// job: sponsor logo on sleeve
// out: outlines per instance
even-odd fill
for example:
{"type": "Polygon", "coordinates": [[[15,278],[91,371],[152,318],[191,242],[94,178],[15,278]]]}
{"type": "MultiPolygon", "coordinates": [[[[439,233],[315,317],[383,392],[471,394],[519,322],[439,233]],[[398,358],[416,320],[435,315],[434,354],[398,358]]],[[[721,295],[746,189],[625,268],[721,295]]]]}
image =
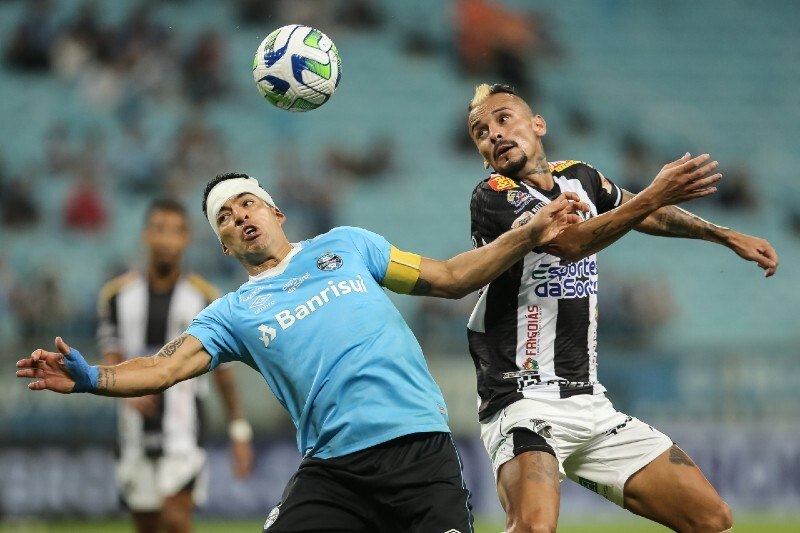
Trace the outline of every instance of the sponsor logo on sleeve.
{"type": "Polygon", "coordinates": [[[494,176],[488,180],[488,184],[493,190],[498,192],[518,187],[518,184],[513,180],[504,176],[494,176]]]}
{"type": "Polygon", "coordinates": [[[602,187],[607,193],[611,194],[613,190],[613,186],[612,184],[602,173],[598,171],[599,176],[600,174],[602,187]]]}
{"type": "Polygon", "coordinates": [[[328,252],[317,258],[317,269],[324,271],[333,271],[337,270],[343,266],[343,262],[342,258],[338,255],[332,252],[328,252]]]}

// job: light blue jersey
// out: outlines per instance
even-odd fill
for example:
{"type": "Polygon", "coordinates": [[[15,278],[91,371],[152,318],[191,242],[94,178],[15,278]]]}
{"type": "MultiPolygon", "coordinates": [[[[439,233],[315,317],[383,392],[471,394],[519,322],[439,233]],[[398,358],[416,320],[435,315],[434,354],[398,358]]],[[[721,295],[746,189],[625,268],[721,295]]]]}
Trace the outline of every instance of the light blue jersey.
{"type": "Polygon", "coordinates": [[[381,287],[390,261],[390,245],[383,237],[359,228],[342,227],[297,245],[279,265],[252,278],[237,290],[213,302],[193,320],[186,332],[199,340],[212,358],[211,368],[228,361],[242,361],[261,373],[281,404],[288,410],[297,429],[297,443],[301,454],[325,459],[348,454],[407,434],[426,432],[449,432],[445,405],[440,389],[431,377],[418,342],[381,287]]]}

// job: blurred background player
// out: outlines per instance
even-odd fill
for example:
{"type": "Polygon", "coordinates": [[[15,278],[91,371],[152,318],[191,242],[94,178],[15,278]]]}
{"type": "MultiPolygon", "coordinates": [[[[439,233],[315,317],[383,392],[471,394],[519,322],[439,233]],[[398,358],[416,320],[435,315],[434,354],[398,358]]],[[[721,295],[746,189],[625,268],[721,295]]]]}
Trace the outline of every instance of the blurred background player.
{"type": "MultiPolygon", "coordinates": [[[[207,494],[208,472],[203,444],[203,404],[208,391],[207,379],[201,378],[178,384],[164,392],[120,401],[117,479],[121,500],[130,511],[139,533],[191,531],[194,506],[203,504],[207,494]]],[[[115,365],[132,358],[151,354],[183,331],[196,314],[221,295],[216,288],[199,276],[182,270],[181,261],[191,238],[187,214],[179,202],[168,198],[152,202],[146,213],[142,239],[147,255],[147,265],[144,271],[133,270],[108,282],[102,289],[99,300],[99,323],[98,340],[105,365],[115,365]]],[[[251,431],[237,394],[233,370],[224,364],[212,374],[230,420],[229,430],[234,474],[238,479],[248,476],[252,467],[251,431]]]]}
{"type": "Polygon", "coordinates": [[[482,438],[496,470],[498,494],[507,515],[507,531],[555,531],[558,521],[561,479],[567,477],[628,510],[679,531],[723,532],[732,527],[731,511],[689,457],[663,433],[613,408],[597,375],[598,268],[595,254],[634,228],[647,234],[702,239],[725,245],[746,260],[754,261],[771,277],[778,267],[778,256],[767,241],[714,225],[672,205],[713,194],[722,175],[714,172],[719,164],[706,154],[690,159],[690,154],[664,166],[652,184],[635,196],[622,190],[595,169],[577,160],[548,163],[541,139],[547,132],[546,121],[507,85],[478,85],[469,108],[468,129],[486,165],[497,171],[476,186],[471,202],[472,238],[476,247],[484,246],[511,229],[527,223],[539,210],[568,190],[592,207],[588,220],[568,228],[546,247],[536,248],[485,288],[471,317],[468,332],[470,348],[478,372],[479,412],[482,438]]]}

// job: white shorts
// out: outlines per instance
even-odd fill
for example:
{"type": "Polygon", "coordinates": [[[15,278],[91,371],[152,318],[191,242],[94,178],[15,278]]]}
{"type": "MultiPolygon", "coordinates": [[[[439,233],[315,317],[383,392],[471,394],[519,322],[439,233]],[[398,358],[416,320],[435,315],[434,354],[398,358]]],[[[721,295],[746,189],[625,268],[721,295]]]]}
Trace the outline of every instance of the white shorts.
{"type": "Polygon", "coordinates": [[[672,441],[667,436],[643,422],[617,411],[605,395],[578,395],[563,399],[521,399],[503,409],[481,424],[481,438],[491,458],[496,479],[501,466],[515,456],[513,428],[523,428],[538,434],[552,449],[558,461],[561,480],[567,477],[622,507],[624,486],[628,478],[672,446],[672,441]]]}
{"type": "Polygon", "coordinates": [[[134,512],[150,512],[160,510],[165,499],[190,486],[195,505],[201,505],[206,502],[208,487],[208,473],[206,463],[206,453],[202,450],[195,450],[194,452],[179,456],[174,455],[151,458],[140,456],[125,458],[117,463],[116,479],[120,497],[128,508],[134,512]]]}

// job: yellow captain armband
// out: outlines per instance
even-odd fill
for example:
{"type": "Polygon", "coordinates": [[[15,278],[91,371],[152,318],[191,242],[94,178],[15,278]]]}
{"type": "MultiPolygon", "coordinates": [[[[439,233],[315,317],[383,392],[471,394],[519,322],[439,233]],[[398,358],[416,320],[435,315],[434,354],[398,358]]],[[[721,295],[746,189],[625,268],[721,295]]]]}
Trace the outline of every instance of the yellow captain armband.
{"type": "Polygon", "coordinates": [[[382,282],[382,285],[393,292],[401,294],[409,294],[415,286],[420,274],[421,256],[416,254],[402,251],[391,245],[390,258],[386,274],[382,282]]]}

